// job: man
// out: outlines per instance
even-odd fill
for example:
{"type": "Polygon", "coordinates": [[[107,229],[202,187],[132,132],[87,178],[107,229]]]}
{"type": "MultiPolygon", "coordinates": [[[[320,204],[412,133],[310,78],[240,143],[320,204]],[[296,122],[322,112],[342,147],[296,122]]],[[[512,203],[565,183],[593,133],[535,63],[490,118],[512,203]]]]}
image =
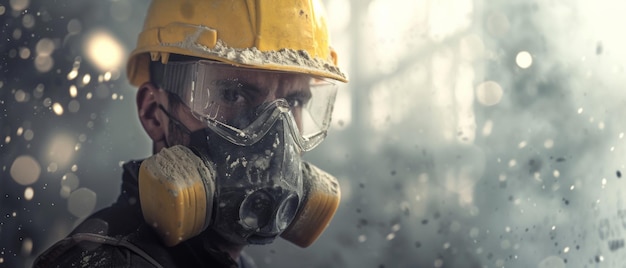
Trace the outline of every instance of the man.
{"type": "Polygon", "coordinates": [[[319,3],[312,1],[225,1],[153,0],[136,48],[129,58],[127,73],[130,83],[138,87],[136,102],[140,122],[153,143],[153,156],[143,161],[132,161],[124,165],[122,191],[116,203],[90,216],[67,237],[43,253],[35,262],[36,267],[254,267],[254,263],[241,252],[247,244],[270,244],[278,235],[302,247],[310,245],[324,230],[338,206],[339,190],[335,179],[314,166],[301,160],[302,153],[312,149],[322,141],[329,126],[336,90],[334,81],[347,82],[345,75],[338,70],[336,53],[330,48],[325,20],[319,3]]]}

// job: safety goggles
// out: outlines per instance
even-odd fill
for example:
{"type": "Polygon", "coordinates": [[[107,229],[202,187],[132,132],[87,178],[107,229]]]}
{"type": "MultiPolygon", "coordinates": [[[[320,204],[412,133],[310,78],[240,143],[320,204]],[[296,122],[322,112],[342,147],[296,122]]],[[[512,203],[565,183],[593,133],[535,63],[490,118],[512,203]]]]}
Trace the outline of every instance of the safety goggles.
{"type": "Polygon", "coordinates": [[[332,112],[337,90],[337,86],[331,82],[311,75],[252,69],[244,69],[218,62],[201,60],[199,61],[171,62],[164,65],[155,73],[157,77],[154,82],[161,88],[178,96],[191,111],[195,118],[206,123],[208,127],[224,138],[238,145],[247,146],[258,142],[277,120],[285,120],[302,151],[311,150],[324,139],[330,125],[332,112]]]}

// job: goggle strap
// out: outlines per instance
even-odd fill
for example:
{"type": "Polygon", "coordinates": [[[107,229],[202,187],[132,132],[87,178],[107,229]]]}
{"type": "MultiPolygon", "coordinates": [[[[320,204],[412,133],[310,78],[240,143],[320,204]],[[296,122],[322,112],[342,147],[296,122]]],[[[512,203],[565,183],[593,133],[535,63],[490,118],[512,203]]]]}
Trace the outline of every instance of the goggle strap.
{"type": "Polygon", "coordinates": [[[182,130],[188,135],[192,134],[191,133],[191,132],[182,122],[175,118],[172,114],[167,111],[163,105],[159,104],[158,105],[158,106],[166,115],[178,128],[182,130]]]}
{"type": "Polygon", "coordinates": [[[165,90],[175,94],[181,98],[185,103],[188,99],[185,93],[190,92],[195,89],[193,88],[196,78],[196,74],[197,64],[189,64],[169,63],[164,66],[164,70],[163,75],[161,88],[165,90]],[[190,77],[190,74],[193,74],[193,77],[190,77]]]}

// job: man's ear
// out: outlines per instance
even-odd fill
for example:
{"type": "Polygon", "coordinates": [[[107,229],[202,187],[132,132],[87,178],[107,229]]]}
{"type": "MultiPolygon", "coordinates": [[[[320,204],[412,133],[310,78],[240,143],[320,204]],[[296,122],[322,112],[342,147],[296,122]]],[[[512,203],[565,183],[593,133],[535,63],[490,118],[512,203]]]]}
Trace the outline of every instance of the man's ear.
{"type": "Polygon", "coordinates": [[[145,131],[155,144],[160,142],[164,143],[166,136],[166,125],[164,121],[157,112],[159,109],[159,101],[166,97],[162,96],[165,92],[161,91],[153,84],[149,82],[146,82],[139,87],[136,97],[136,103],[138,111],[138,115],[141,123],[145,131]]]}

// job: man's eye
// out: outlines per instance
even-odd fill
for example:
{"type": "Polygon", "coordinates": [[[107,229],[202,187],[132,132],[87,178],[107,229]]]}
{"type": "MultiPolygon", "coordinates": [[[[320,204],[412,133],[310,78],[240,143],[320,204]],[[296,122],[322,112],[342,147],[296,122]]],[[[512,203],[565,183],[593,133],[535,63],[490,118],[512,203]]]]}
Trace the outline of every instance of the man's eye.
{"type": "Polygon", "coordinates": [[[226,102],[235,104],[240,103],[242,103],[246,101],[245,97],[241,93],[239,89],[235,89],[229,88],[228,89],[224,89],[222,92],[222,99],[226,102]]]}
{"type": "Polygon", "coordinates": [[[302,106],[303,104],[302,100],[295,98],[290,98],[286,100],[291,108],[296,108],[302,106]]]}
{"type": "Polygon", "coordinates": [[[310,98],[311,97],[307,97],[307,95],[301,94],[297,93],[299,94],[294,94],[285,98],[291,108],[302,108],[302,106],[306,105],[310,98]]]}

